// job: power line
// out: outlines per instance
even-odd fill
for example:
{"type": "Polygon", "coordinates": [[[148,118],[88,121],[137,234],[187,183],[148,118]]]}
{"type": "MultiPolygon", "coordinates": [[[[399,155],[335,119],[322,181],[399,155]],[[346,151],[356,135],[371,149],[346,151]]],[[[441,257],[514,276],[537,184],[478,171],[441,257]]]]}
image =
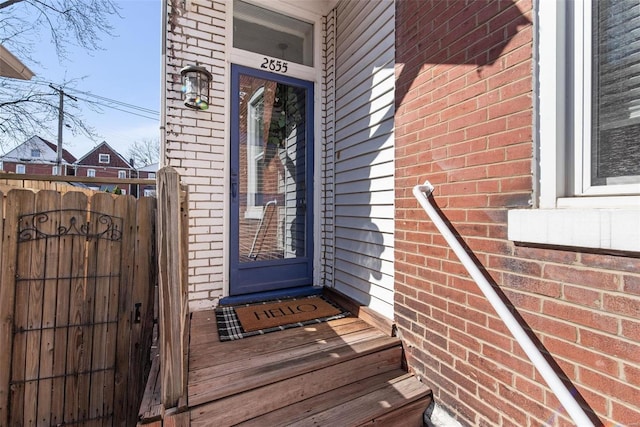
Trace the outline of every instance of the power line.
{"type": "MultiPolygon", "coordinates": [[[[152,117],[139,113],[116,107],[116,106],[104,103],[101,103],[96,101],[81,97],[77,97],[79,100],[98,105],[100,106],[109,108],[123,112],[133,115],[145,118],[152,120],[158,120],[158,117],[152,117]]],[[[152,112],[150,113],[154,114],[158,114],[160,113],[152,112]]]]}
{"type": "Polygon", "coordinates": [[[151,114],[159,114],[159,112],[157,111],[135,105],[131,104],[125,103],[121,101],[111,99],[101,96],[93,94],[89,92],[80,91],[75,89],[66,89],[68,91],[85,95],[90,96],[103,101],[114,104],[123,106],[132,109],[139,110],[139,111],[151,114]]]}
{"type": "MultiPolygon", "coordinates": [[[[88,92],[78,90],[71,88],[65,88],[65,92],[70,92],[82,94],[96,99],[78,98],[82,101],[117,110],[125,113],[134,115],[152,120],[158,120],[158,117],[149,117],[149,115],[159,116],[159,111],[154,110],[117,100],[108,98],[88,92]],[[113,105],[116,105],[124,108],[119,108],[113,105]]],[[[22,83],[28,83],[40,85],[45,85],[50,87],[53,83],[42,81],[16,81],[22,83]]]]}

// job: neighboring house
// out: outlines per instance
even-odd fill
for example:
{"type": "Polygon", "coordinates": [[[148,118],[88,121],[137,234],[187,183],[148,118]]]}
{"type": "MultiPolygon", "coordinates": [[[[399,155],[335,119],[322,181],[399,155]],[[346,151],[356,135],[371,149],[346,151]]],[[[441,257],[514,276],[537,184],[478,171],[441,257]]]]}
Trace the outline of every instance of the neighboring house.
{"type": "Polygon", "coordinates": [[[465,425],[571,425],[564,408],[411,193],[414,186],[429,180],[435,187],[432,201],[465,245],[471,259],[544,354],[575,390],[573,394],[597,423],[631,425],[640,421],[640,144],[637,37],[640,26],[640,6],[637,1],[425,0],[211,1],[165,2],[162,163],[176,168],[189,188],[189,298],[192,311],[227,302],[300,293],[312,287],[330,286],[394,320],[406,351],[408,367],[433,389],[435,399],[465,425]],[[189,109],[182,102],[181,68],[192,65],[204,66],[213,76],[206,109],[189,109]]]}
{"type": "MultiPolygon", "coordinates": [[[[0,158],[0,170],[20,174],[47,175],[58,175],[57,154],[57,145],[50,142],[38,136],[33,136],[23,143],[19,145],[0,158]]],[[[62,168],[62,175],[74,175],[75,170],[71,165],[77,160],[71,153],[63,149],[61,162],[62,168]]]]}
{"type": "MultiPolygon", "coordinates": [[[[82,157],[76,161],[75,165],[76,171],[76,176],[83,177],[94,177],[98,178],[103,177],[127,179],[125,178],[131,178],[135,170],[132,165],[106,142],[102,142],[82,157]]],[[[112,192],[116,190],[116,185],[111,184],[107,185],[96,185],[93,189],[112,192]]],[[[131,186],[127,185],[122,188],[118,187],[122,194],[131,194],[131,186]]]]}
{"type": "MultiPolygon", "coordinates": [[[[155,180],[159,165],[158,163],[154,163],[137,169],[137,178],[144,179],[151,179],[155,180]]],[[[137,195],[140,197],[156,197],[156,185],[138,185],[135,190],[137,195]]]]}

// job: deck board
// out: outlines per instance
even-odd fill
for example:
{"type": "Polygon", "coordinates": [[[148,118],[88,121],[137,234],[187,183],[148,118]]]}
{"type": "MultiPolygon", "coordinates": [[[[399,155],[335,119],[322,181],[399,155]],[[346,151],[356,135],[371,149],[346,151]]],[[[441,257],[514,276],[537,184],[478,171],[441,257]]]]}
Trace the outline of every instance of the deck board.
{"type": "Polygon", "coordinates": [[[294,423],[287,424],[292,427],[305,427],[310,425],[325,426],[333,426],[342,425],[355,426],[367,423],[372,418],[382,417],[389,413],[389,408],[409,400],[411,402],[426,397],[429,393],[421,383],[411,376],[407,376],[401,380],[368,394],[353,399],[347,404],[331,408],[294,423]]]}
{"type": "MultiPolygon", "coordinates": [[[[273,351],[278,351],[303,346],[312,341],[318,342],[335,337],[365,330],[373,330],[366,323],[354,318],[337,319],[332,325],[325,323],[292,329],[243,339],[229,342],[219,342],[217,333],[206,332],[206,338],[202,332],[198,332],[196,342],[191,341],[190,348],[191,353],[190,362],[190,370],[195,371],[212,366],[210,357],[216,357],[216,364],[222,364],[237,361],[239,357],[245,358],[253,354],[263,355],[273,351]],[[313,331],[313,337],[308,333],[313,331]]],[[[200,323],[199,327],[211,329],[212,325],[200,323]]],[[[213,328],[215,328],[215,318],[214,323],[213,328]]]]}
{"type": "Polygon", "coordinates": [[[339,388],[304,400],[296,404],[287,406],[279,409],[251,419],[239,424],[241,427],[249,427],[278,426],[283,425],[281,420],[287,420],[287,423],[301,420],[330,408],[338,401],[357,398],[380,388],[399,377],[407,374],[402,370],[398,369],[385,372],[339,388]]]}

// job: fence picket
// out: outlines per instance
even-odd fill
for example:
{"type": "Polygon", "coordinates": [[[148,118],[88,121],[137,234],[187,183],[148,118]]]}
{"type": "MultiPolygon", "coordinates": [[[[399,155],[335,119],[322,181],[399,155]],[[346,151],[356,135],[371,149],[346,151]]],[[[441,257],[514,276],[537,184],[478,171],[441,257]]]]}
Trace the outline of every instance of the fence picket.
{"type": "Polygon", "coordinates": [[[15,280],[16,264],[18,216],[21,208],[19,194],[9,194],[5,197],[3,196],[2,206],[5,213],[5,219],[4,224],[0,226],[2,230],[2,250],[0,254],[2,266],[0,273],[0,347],[4,350],[0,352],[0,425],[9,425],[9,418],[11,410],[9,406],[10,395],[11,365],[13,350],[13,334],[15,291],[15,280]]]}
{"type": "Polygon", "coordinates": [[[58,260],[59,240],[56,236],[59,222],[59,210],[61,202],[61,195],[55,191],[39,191],[36,197],[36,208],[38,212],[47,211],[46,220],[39,223],[39,228],[44,234],[43,261],[44,265],[42,282],[44,287],[42,305],[42,328],[39,352],[39,363],[38,378],[42,378],[38,381],[37,403],[37,425],[51,425],[51,406],[53,382],[51,378],[53,374],[53,351],[55,347],[55,333],[56,305],[58,285],[58,260]]]}
{"type": "Polygon", "coordinates": [[[71,228],[70,239],[69,258],[61,261],[69,263],[68,272],[70,278],[69,287],[69,307],[67,328],[64,409],[64,422],[70,423],[82,418],[82,400],[86,394],[86,390],[80,390],[83,382],[83,373],[84,345],[86,332],[83,324],[86,320],[86,306],[85,301],[86,293],[86,282],[82,274],[77,273],[85,271],[85,251],[86,237],[77,230],[71,229],[86,226],[86,216],[87,196],[75,193],[66,193],[63,198],[63,205],[68,209],[75,209],[66,213],[67,222],[62,225],[71,228]],[[80,212],[79,209],[84,209],[85,213],[80,212]]]}
{"type": "Polygon", "coordinates": [[[122,243],[121,247],[122,255],[120,260],[121,275],[119,293],[118,326],[115,367],[116,373],[114,410],[118,413],[123,415],[123,421],[130,417],[127,413],[130,383],[129,371],[133,368],[129,366],[129,358],[131,343],[131,319],[133,312],[132,289],[135,258],[131,256],[135,250],[135,236],[136,232],[135,211],[135,200],[130,196],[116,198],[115,214],[123,218],[122,243]]]}
{"type": "Polygon", "coordinates": [[[144,350],[150,348],[152,341],[155,286],[149,286],[156,283],[155,271],[156,267],[154,221],[149,221],[148,218],[155,218],[155,199],[145,198],[138,201],[136,213],[136,228],[135,253],[142,255],[135,258],[135,279],[132,289],[132,300],[134,311],[134,318],[131,327],[131,349],[129,359],[129,366],[136,368],[129,373],[133,381],[133,387],[129,387],[130,394],[128,412],[132,418],[137,416],[146,383],[146,378],[150,369],[150,359],[144,360],[144,350]]]}
{"type": "Polygon", "coordinates": [[[114,210],[114,200],[111,195],[104,193],[98,193],[91,198],[90,235],[96,236],[90,240],[88,255],[89,264],[87,271],[87,279],[94,282],[93,287],[95,291],[93,322],[93,333],[91,371],[90,404],[90,418],[97,418],[110,417],[110,412],[105,411],[105,405],[111,408],[106,399],[112,400],[112,396],[106,397],[104,385],[108,377],[113,377],[113,367],[106,364],[106,345],[108,341],[108,329],[111,321],[116,319],[109,317],[109,306],[118,302],[110,299],[110,285],[118,286],[118,279],[112,275],[120,276],[119,268],[113,269],[110,261],[114,251],[114,246],[119,246],[120,242],[112,240],[112,231],[118,231],[122,228],[121,219],[113,216],[114,210]],[[105,227],[116,227],[116,230],[108,231],[105,227]]]}
{"type": "MultiPolygon", "coordinates": [[[[25,400],[27,372],[27,345],[27,334],[22,331],[29,329],[29,303],[31,282],[30,278],[32,245],[26,244],[23,250],[20,246],[21,236],[17,236],[18,246],[15,279],[14,331],[13,354],[11,369],[11,421],[21,425],[33,420],[25,419],[25,408],[30,415],[32,415],[24,403],[30,403],[25,400]]],[[[35,193],[28,191],[22,191],[15,195],[18,210],[14,214],[19,216],[22,212],[33,213],[35,208],[35,193]]],[[[18,230],[23,226],[22,221],[18,220],[18,230]]],[[[9,198],[14,195],[10,192],[9,198]]]]}

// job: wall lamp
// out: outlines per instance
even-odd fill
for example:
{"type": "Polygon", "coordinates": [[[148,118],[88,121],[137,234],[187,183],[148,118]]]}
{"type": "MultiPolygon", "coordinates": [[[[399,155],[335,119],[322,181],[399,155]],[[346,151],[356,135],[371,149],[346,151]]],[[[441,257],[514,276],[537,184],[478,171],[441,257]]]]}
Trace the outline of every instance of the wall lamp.
{"type": "Polygon", "coordinates": [[[209,107],[209,88],[212,75],[207,69],[201,66],[190,65],[185,67],[180,71],[182,78],[182,91],[184,95],[184,104],[190,108],[200,110],[207,110],[209,107]]]}

